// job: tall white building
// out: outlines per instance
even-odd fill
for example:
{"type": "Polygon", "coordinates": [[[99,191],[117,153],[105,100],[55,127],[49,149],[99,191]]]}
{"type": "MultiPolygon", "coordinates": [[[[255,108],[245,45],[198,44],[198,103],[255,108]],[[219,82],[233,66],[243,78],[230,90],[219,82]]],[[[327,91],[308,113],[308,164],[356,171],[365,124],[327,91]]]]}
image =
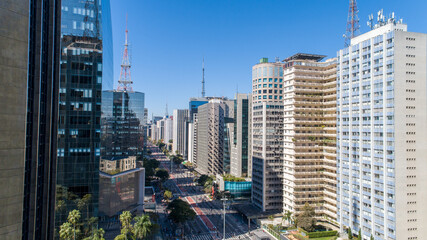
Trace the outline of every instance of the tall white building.
{"type": "Polygon", "coordinates": [[[173,119],[172,118],[167,116],[167,117],[164,118],[164,143],[169,143],[170,140],[173,140],[173,119]]]}
{"type": "Polygon", "coordinates": [[[284,195],[284,203],[283,210],[291,212],[296,216],[300,214],[305,204],[310,204],[315,210],[317,219],[336,220],[336,87],[336,59],[321,60],[326,56],[320,55],[298,53],[286,59],[284,66],[284,195]]]}
{"type": "Polygon", "coordinates": [[[369,239],[371,235],[376,239],[396,239],[400,240],[427,239],[427,150],[426,146],[427,132],[427,109],[426,102],[427,34],[408,32],[406,25],[391,19],[377,23],[372,30],[351,40],[350,47],[338,51],[337,82],[337,181],[338,221],[342,227],[350,227],[355,234],[360,228],[364,239],[369,239]]]}
{"type": "Polygon", "coordinates": [[[283,200],[283,101],[283,64],[278,61],[269,63],[267,58],[262,58],[260,62],[252,67],[252,110],[250,124],[251,122],[251,147],[250,152],[252,168],[252,202],[263,211],[267,211],[282,212],[283,200]]]}
{"type": "Polygon", "coordinates": [[[175,109],[173,112],[173,147],[172,149],[174,154],[177,150],[182,156],[183,154],[184,159],[187,159],[187,125],[189,114],[189,110],[187,109],[175,109]]]}

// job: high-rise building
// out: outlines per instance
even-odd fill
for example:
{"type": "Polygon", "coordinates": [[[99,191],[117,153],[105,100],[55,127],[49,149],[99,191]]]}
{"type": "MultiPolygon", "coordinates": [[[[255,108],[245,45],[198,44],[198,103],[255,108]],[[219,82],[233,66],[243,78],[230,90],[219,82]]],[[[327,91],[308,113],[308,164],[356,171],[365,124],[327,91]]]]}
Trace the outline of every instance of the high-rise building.
{"type": "Polygon", "coordinates": [[[191,123],[194,119],[193,115],[198,112],[198,107],[209,102],[209,99],[212,99],[208,97],[202,97],[200,98],[190,98],[189,105],[189,115],[190,121],[191,123]]]}
{"type": "Polygon", "coordinates": [[[223,157],[225,118],[234,115],[233,101],[222,99],[211,99],[208,103],[203,105],[198,108],[197,119],[197,147],[196,164],[198,171],[204,174],[223,174],[223,157]]]}
{"type": "Polygon", "coordinates": [[[274,211],[281,212],[283,204],[283,64],[279,62],[268,62],[268,58],[264,58],[252,68],[252,93],[251,136],[252,176],[252,203],[263,211],[274,211]]]}
{"type": "Polygon", "coordinates": [[[169,143],[172,139],[173,142],[173,116],[171,117],[168,116],[164,118],[164,139],[163,139],[165,143],[169,143]]]}
{"type": "Polygon", "coordinates": [[[284,60],[284,93],[283,97],[284,107],[284,155],[283,210],[291,212],[296,216],[300,214],[305,204],[310,204],[315,210],[317,219],[336,220],[336,115],[336,59],[330,59],[320,62],[325,56],[319,55],[298,53],[284,60]]]}
{"type": "Polygon", "coordinates": [[[102,129],[101,133],[102,137],[101,146],[102,146],[101,153],[102,157],[133,156],[142,155],[144,140],[144,124],[143,124],[145,116],[144,107],[144,93],[134,91],[130,92],[118,90],[106,90],[102,92],[102,112],[101,125],[102,129]]]}
{"type": "Polygon", "coordinates": [[[422,33],[408,32],[407,25],[392,18],[385,19],[380,11],[379,22],[372,26],[372,30],[352,39],[350,46],[338,51],[337,80],[337,181],[338,221],[342,228],[351,228],[354,233],[361,231],[363,239],[368,239],[372,236],[376,239],[423,239],[427,234],[427,165],[425,159],[427,152],[425,145],[427,134],[426,82],[427,74],[427,35],[422,33]]]}
{"type": "Polygon", "coordinates": [[[0,15],[2,19],[2,26],[0,32],[0,77],[2,84],[0,91],[1,101],[0,119],[2,123],[0,127],[0,181],[2,185],[0,189],[0,206],[3,210],[0,214],[0,239],[52,239],[53,235],[56,164],[56,128],[58,111],[59,53],[60,1],[50,0],[38,1],[17,0],[13,1],[3,1],[0,5],[0,15]]]}
{"type": "Polygon", "coordinates": [[[55,223],[57,228],[66,220],[69,211],[78,207],[72,197],[89,199],[87,206],[82,213],[83,220],[98,216],[99,180],[99,165],[101,153],[101,98],[103,87],[112,89],[112,71],[111,34],[111,24],[109,0],[78,1],[68,0],[63,0],[61,8],[61,45],[60,58],[59,107],[57,163],[57,186],[55,223]]]}
{"type": "Polygon", "coordinates": [[[187,159],[187,136],[188,138],[187,130],[189,111],[188,109],[175,109],[173,112],[173,146],[172,150],[174,154],[176,151],[183,156],[184,159],[187,159]]]}
{"type": "Polygon", "coordinates": [[[148,108],[144,108],[144,118],[143,125],[147,125],[148,123],[148,108]]]}
{"type": "Polygon", "coordinates": [[[250,112],[250,103],[252,102],[250,94],[236,94],[234,102],[234,108],[233,127],[231,143],[231,150],[230,173],[231,175],[241,177],[248,177],[249,175],[249,136],[249,132],[250,128],[249,124],[250,112]]]}

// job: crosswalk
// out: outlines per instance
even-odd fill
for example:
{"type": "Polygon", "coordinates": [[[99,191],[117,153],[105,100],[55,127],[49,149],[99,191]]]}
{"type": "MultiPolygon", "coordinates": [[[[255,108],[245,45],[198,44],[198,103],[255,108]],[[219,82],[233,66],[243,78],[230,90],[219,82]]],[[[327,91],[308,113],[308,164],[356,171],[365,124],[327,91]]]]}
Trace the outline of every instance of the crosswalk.
{"type": "MultiPolygon", "coordinates": [[[[250,240],[250,238],[248,234],[247,233],[241,234],[239,235],[228,232],[227,234],[226,232],[226,239],[233,240],[250,240]]],[[[188,234],[185,238],[185,239],[194,240],[212,240],[214,239],[210,233],[204,233],[206,234],[201,234],[188,236],[188,234]]],[[[220,236],[215,239],[222,239],[222,237],[220,236]]]]}

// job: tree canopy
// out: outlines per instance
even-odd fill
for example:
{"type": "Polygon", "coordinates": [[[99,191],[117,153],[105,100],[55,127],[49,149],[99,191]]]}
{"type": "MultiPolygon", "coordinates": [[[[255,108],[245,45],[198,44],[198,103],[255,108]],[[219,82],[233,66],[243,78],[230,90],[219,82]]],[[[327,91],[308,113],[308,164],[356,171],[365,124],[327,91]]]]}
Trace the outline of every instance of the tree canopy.
{"type": "Polygon", "coordinates": [[[173,220],[174,222],[179,223],[183,223],[194,218],[197,214],[191,209],[190,205],[186,202],[180,199],[176,199],[169,203],[166,209],[170,210],[169,218],[173,220]]]}
{"type": "Polygon", "coordinates": [[[297,222],[297,226],[302,228],[309,232],[313,231],[316,223],[315,216],[315,212],[313,208],[307,203],[306,203],[303,208],[303,212],[298,215],[296,220],[297,222]]]}
{"type": "Polygon", "coordinates": [[[163,169],[157,169],[155,175],[157,177],[163,182],[167,180],[168,178],[169,180],[170,175],[169,177],[169,172],[167,170],[163,169]]]}

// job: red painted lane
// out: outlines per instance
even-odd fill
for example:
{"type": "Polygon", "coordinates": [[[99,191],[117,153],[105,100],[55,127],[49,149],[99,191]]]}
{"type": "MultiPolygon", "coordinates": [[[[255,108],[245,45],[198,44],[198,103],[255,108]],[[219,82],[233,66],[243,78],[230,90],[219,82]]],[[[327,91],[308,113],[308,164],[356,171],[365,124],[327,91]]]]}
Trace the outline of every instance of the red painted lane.
{"type": "MultiPolygon", "coordinates": [[[[198,206],[197,204],[192,197],[184,197],[184,199],[188,202],[199,217],[204,223],[206,227],[210,230],[210,233],[213,239],[217,239],[217,236],[213,234],[213,231],[217,231],[216,230],[213,224],[210,220],[203,212],[198,206]]],[[[179,185],[177,183],[174,174],[170,174],[170,178],[175,180],[176,185],[182,193],[183,191],[179,185]]],[[[165,163],[162,163],[163,167],[169,171],[171,171],[170,170],[165,163]]]]}

